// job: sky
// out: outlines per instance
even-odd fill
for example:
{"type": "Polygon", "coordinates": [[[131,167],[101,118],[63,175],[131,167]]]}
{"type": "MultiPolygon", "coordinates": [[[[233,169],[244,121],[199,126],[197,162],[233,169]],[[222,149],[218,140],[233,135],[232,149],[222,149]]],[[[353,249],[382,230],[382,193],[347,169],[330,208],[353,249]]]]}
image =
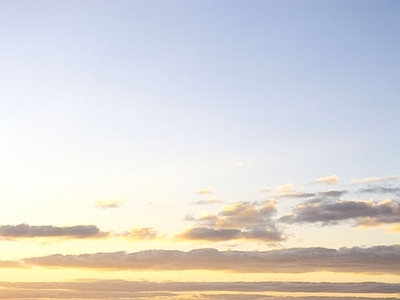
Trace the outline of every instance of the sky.
{"type": "Polygon", "coordinates": [[[0,299],[223,299],[228,300],[251,299],[400,299],[400,134],[400,84],[400,2],[382,0],[266,1],[105,1],[0,1],[0,226],[0,299]]]}

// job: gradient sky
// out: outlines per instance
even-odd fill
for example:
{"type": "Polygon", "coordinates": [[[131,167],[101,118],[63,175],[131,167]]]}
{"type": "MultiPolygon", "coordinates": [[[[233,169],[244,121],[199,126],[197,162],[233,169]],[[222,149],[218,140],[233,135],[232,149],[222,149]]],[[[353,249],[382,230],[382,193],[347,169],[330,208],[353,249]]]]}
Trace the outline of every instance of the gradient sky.
{"type": "Polygon", "coordinates": [[[195,299],[263,299],[316,296],[323,299],[331,297],[400,298],[400,134],[400,25],[398,1],[338,1],[0,1],[0,201],[0,298],[30,298],[195,299]]]}

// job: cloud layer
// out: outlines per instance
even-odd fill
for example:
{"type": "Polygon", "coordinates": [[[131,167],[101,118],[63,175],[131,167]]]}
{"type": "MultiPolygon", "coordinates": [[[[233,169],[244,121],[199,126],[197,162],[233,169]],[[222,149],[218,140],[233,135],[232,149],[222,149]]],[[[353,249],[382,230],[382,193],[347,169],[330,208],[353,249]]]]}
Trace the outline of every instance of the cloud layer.
{"type": "MultiPolygon", "coordinates": [[[[112,299],[143,299],[161,299],[156,297],[164,296],[167,299],[177,299],[185,293],[196,293],[192,297],[199,296],[194,299],[224,299],[215,294],[211,296],[213,292],[222,292],[231,293],[229,299],[246,296],[250,299],[254,293],[276,292],[295,293],[299,292],[312,294],[317,293],[335,293],[341,296],[344,294],[353,294],[358,298],[362,294],[384,294],[388,295],[393,294],[400,293],[400,284],[393,284],[373,282],[351,283],[325,283],[303,282],[160,282],[138,281],[110,280],[97,280],[95,281],[59,282],[0,282],[0,298],[38,298],[62,298],[82,298],[101,299],[105,298],[112,299]]],[[[259,299],[266,295],[258,294],[259,299]]],[[[188,295],[186,299],[192,299],[190,294],[188,295]]]]}
{"type": "Polygon", "coordinates": [[[400,244],[390,246],[378,246],[367,248],[356,247],[335,249],[323,248],[295,248],[260,252],[256,251],[219,251],[215,249],[198,249],[186,252],[175,250],[150,250],[131,253],[121,252],[72,255],[64,255],[58,254],[48,256],[27,258],[22,261],[27,266],[55,267],[66,268],[82,268],[120,270],[209,270],[248,273],[302,273],[323,271],[336,272],[375,274],[391,274],[400,275],[400,269],[395,262],[400,261],[400,244]]]}

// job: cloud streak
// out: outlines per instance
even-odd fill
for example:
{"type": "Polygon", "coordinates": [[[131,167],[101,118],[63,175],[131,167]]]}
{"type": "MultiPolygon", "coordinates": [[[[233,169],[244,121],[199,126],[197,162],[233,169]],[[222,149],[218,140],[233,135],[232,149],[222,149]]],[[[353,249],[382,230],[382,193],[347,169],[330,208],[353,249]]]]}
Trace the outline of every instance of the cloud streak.
{"type": "Polygon", "coordinates": [[[315,182],[317,183],[328,184],[330,185],[335,184],[339,181],[339,177],[335,175],[333,175],[331,176],[322,178],[318,178],[315,182]]]}
{"type": "Polygon", "coordinates": [[[400,178],[400,175],[393,175],[395,176],[377,177],[368,177],[360,179],[356,178],[351,179],[350,184],[354,184],[369,183],[375,182],[392,181],[400,178]]]}
{"type": "Polygon", "coordinates": [[[155,228],[136,228],[120,235],[121,236],[129,240],[134,241],[144,241],[160,239],[164,238],[164,235],[160,235],[155,228]]]}
{"type": "Polygon", "coordinates": [[[82,268],[112,270],[158,270],[162,271],[175,270],[209,270],[246,273],[301,273],[325,271],[332,272],[375,274],[389,274],[400,275],[400,270],[395,262],[400,260],[400,245],[392,245],[390,246],[378,246],[367,248],[360,247],[333,249],[317,247],[311,248],[296,248],[266,251],[262,252],[256,251],[219,251],[215,249],[197,249],[187,252],[175,250],[150,250],[131,253],[121,252],[72,255],[65,255],[57,254],[48,256],[27,258],[22,261],[27,265],[34,266],[68,268],[82,268]]]}
{"type": "Polygon", "coordinates": [[[102,200],[104,201],[99,201],[95,203],[95,206],[98,208],[106,209],[109,208],[117,208],[121,206],[124,202],[123,200],[102,200]]]}
{"type": "Polygon", "coordinates": [[[219,204],[225,202],[221,199],[217,198],[212,198],[208,199],[205,199],[192,202],[193,204],[198,205],[216,204],[219,204]]]}
{"type": "Polygon", "coordinates": [[[43,226],[32,226],[25,224],[20,224],[18,225],[6,225],[0,226],[0,238],[7,239],[14,239],[37,238],[83,238],[102,238],[107,237],[109,233],[100,231],[99,228],[93,225],[80,225],[68,227],[58,227],[49,225],[43,226]]]}
{"type": "Polygon", "coordinates": [[[213,190],[210,188],[202,188],[197,191],[195,192],[200,195],[211,194],[213,193],[213,190]]]}

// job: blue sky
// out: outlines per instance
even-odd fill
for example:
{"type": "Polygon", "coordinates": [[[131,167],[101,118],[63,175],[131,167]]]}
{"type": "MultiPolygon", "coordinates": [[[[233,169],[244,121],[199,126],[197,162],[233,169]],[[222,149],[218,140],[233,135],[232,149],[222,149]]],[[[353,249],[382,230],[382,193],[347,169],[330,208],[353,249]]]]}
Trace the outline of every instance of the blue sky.
{"type": "MultiPolygon", "coordinates": [[[[314,247],[394,247],[398,244],[399,204],[399,118],[400,38],[399,3],[395,1],[14,1],[1,1],[0,6],[0,83],[0,181],[2,254],[5,260],[30,264],[30,258],[56,254],[73,255],[120,251],[134,252],[154,249],[184,251],[206,248],[219,250],[258,251],[314,247]],[[312,209],[326,217],[318,220],[305,217],[312,209]],[[358,207],[365,215],[347,211],[345,207],[358,207]],[[210,235],[207,241],[194,234],[210,235]],[[346,217],[330,215],[337,210],[346,217]],[[44,232],[51,232],[52,242],[44,232]],[[77,240],[74,231],[81,232],[77,240]]],[[[69,266],[68,279],[114,279],[179,280],[180,276],[165,272],[146,275],[77,270],[69,266]]],[[[28,270],[0,269],[5,281],[38,281],[28,270]]],[[[42,280],[66,280],[64,265],[53,271],[41,264],[42,280]]],[[[281,274],[277,280],[318,281],[320,269],[315,276],[281,274]]],[[[373,277],[363,274],[365,280],[396,282],[399,274],[389,274],[373,277]]],[[[331,269],[323,280],[336,281],[341,271],[331,269]]],[[[186,270],[188,280],[203,280],[210,270],[197,277],[186,270]]],[[[226,280],[248,280],[239,272],[226,280]]],[[[260,280],[259,274],[249,280],[260,280]]]]}

